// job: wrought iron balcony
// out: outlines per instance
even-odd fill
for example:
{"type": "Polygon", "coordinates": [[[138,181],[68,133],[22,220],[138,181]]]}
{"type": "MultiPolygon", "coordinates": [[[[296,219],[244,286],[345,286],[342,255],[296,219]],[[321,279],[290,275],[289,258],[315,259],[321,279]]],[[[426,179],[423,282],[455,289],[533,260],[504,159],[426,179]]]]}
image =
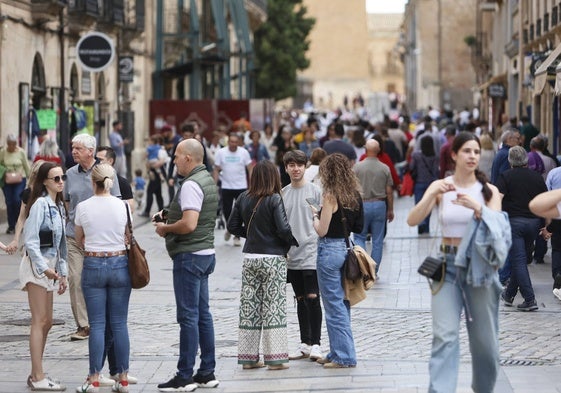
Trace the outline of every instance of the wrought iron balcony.
{"type": "Polygon", "coordinates": [[[66,5],[67,1],[65,0],[31,0],[31,13],[33,18],[37,20],[42,19],[50,19],[54,16],[58,15],[59,11],[66,5]]]}

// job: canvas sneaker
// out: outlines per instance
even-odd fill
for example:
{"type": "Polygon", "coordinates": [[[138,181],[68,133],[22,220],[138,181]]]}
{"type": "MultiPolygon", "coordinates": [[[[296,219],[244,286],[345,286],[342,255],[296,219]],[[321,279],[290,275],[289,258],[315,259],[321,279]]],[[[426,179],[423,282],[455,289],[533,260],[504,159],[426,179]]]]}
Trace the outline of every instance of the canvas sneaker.
{"type": "Polygon", "coordinates": [[[193,379],[199,388],[215,388],[219,385],[219,381],[216,379],[214,373],[210,373],[212,374],[204,375],[198,374],[194,375],[193,379]]]}
{"type": "MultiPolygon", "coordinates": [[[[139,379],[133,376],[129,373],[130,374],[127,374],[128,383],[131,384],[137,384],[139,379]]],[[[119,381],[119,374],[115,374],[110,376],[112,382],[111,385],[115,384],[113,383],[119,381]]],[[[101,380],[101,374],[100,376],[100,382],[101,380]]]]}
{"type": "Polygon", "coordinates": [[[158,384],[158,390],[162,392],[190,392],[196,390],[198,386],[194,381],[193,378],[185,379],[177,375],[176,375],[171,379],[164,383],[158,384]]]}
{"type": "Polygon", "coordinates": [[[112,391],[114,392],[121,393],[128,393],[129,391],[129,383],[130,382],[122,380],[124,381],[116,381],[112,387],[112,391]]]}
{"type": "Polygon", "coordinates": [[[239,247],[241,246],[241,242],[239,237],[234,237],[233,244],[235,247],[239,247]]]}
{"type": "Polygon", "coordinates": [[[231,237],[231,236],[230,232],[226,230],[224,234],[224,239],[225,241],[229,241],[231,237]]]}
{"type": "Polygon", "coordinates": [[[32,391],[62,391],[67,390],[65,386],[60,384],[60,382],[52,379],[50,377],[46,377],[39,381],[34,382],[31,378],[28,378],[28,384],[32,391]]]}
{"type": "Polygon", "coordinates": [[[557,297],[560,301],[561,299],[561,289],[555,288],[554,290],[553,288],[553,293],[555,297],[557,297]]]}
{"type": "Polygon", "coordinates": [[[88,378],[82,385],[77,387],[76,390],[77,393],[94,393],[99,392],[100,385],[100,381],[91,382],[89,378],[88,378]]]}
{"type": "Polygon", "coordinates": [[[298,348],[295,352],[289,355],[289,360],[296,360],[300,359],[307,358],[310,356],[311,348],[308,344],[302,343],[301,343],[298,348]]]}
{"type": "MultiPolygon", "coordinates": [[[[115,382],[115,380],[109,377],[108,377],[103,374],[99,374],[99,378],[98,379],[100,386],[113,386],[115,382]]],[[[118,378],[117,379],[118,381],[118,378]]]]}
{"type": "Polygon", "coordinates": [[[315,344],[313,345],[312,345],[309,356],[310,360],[315,361],[316,361],[319,359],[323,358],[323,354],[319,345],[315,344]]]}

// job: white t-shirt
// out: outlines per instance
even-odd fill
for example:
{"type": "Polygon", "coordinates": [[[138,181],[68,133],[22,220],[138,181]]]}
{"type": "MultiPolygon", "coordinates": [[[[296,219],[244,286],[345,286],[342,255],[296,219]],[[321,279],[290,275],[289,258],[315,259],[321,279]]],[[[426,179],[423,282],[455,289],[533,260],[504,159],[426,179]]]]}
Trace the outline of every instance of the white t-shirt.
{"type": "Polygon", "coordinates": [[[215,160],[215,164],[221,168],[221,173],[220,177],[222,182],[222,189],[239,190],[244,190],[248,188],[246,172],[246,168],[251,162],[251,158],[248,151],[242,147],[237,147],[235,152],[230,151],[228,147],[224,147],[216,152],[215,160]]]}
{"type": "Polygon", "coordinates": [[[125,250],[125,228],[127,224],[127,212],[125,202],[118,198],[113,196],[95,196],[95,195],[77,204],[74,224],[82,227],[85,235],[85,245],[84,249],[87,251],[118,251],[125,250]]]}

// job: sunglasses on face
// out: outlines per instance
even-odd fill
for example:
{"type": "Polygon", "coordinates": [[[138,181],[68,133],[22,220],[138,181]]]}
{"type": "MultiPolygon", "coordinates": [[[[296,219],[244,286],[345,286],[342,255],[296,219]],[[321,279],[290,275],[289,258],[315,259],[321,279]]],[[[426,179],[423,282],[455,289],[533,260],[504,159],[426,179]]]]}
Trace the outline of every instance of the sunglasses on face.
{"type": "Polygon", "coordinates": [[[61,176],[57,176],[47,179],[54,180],[54,182],[58,183],[62,181],[66,181],[67,177],[65,174],[61,176]]]}

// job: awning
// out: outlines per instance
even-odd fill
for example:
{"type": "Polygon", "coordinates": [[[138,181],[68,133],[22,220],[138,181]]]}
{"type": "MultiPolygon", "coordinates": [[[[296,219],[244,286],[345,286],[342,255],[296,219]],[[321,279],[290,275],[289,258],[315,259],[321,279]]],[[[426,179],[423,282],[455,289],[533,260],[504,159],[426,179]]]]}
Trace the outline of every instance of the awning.
{"type": "Polygon", "coordinates": [[[553,75],[555,74],[555,68],[561,55],[561,43],[553,50],[537,69],[534,76],[534,90],[533,92],[534,96],[540,95],[543,91],[545,87],[547,80],[548,74],[553,75]]]}
{"type": "Polygon", "coordinates": [[[505,84],[507,81],[507,75],[508,74],[504,73],[502,74],[496,75],[492,77],[486,82],[480,85],[478,88],[479,91],[483,91],[487,89],[490,85],[495,84],[501,83],[505,84]]]}

